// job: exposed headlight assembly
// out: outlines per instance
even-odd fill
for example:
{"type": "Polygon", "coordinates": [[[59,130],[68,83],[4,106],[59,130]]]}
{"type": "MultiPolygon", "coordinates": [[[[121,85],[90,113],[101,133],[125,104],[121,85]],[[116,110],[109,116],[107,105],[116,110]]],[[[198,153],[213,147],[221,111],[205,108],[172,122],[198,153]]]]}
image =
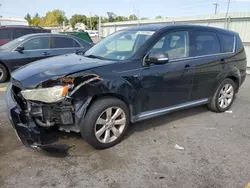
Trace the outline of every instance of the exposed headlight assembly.
{"type": "Polygon", "coordinates": [[[37,89],[25,90],[21,91],[22,96],[27,100],[40,101],[46,103],[51,103],[60,101],[66,97],[68,93],[69,86],[53,86],[55,87],[37,89]]]}

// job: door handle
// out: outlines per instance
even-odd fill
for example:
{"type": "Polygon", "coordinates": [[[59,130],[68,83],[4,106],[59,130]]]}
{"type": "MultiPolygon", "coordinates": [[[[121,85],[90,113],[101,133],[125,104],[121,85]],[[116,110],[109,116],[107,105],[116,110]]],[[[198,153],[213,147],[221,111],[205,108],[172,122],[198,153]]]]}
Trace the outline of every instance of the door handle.
{"type": "Polygon", "coordinates": [[[190,65],[188,64],[187,63],[184,67],[185,69],[190,68],[190,65]]]}
{"type": "Polygon", "coordinates": [[[48,52],[44,52],[41,54],[46,55],[50,55],[50,53],[48,52]]]}

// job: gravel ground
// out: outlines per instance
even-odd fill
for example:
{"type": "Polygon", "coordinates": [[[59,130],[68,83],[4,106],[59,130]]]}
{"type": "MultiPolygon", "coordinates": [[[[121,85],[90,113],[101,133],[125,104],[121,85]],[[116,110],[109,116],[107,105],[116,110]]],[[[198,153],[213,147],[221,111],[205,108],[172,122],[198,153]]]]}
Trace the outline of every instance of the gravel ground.
{"type": "Polygon", "coordinates": [[[157,187],[182,188],[244,188],[250,181],[250,76],[248,76],[246,81],[242,87],[231,109],[232,113],[222,113],[220,114],[211,112],[204,106],[181,111],[170,114],[157,118],[132,125],[123,141],[114,147],[106,150],[98,151],[93,149],[76,134],[63,134],[59,139],[68,144],[73,144],[76,146],[70,150],[70,154],[64,158],[59,158],[48,156],[43,153],[24,147],[16,137],[14,132],[7,118],[4,97],[4,92],[0,92],[0,188],[55,188],[82,188],[93,187],[116,188],[132,188],[136,187],[147,188],[157,187]],[[178,150],[173,147],[177,144],[185,148],[184,150],[178,150]]]}

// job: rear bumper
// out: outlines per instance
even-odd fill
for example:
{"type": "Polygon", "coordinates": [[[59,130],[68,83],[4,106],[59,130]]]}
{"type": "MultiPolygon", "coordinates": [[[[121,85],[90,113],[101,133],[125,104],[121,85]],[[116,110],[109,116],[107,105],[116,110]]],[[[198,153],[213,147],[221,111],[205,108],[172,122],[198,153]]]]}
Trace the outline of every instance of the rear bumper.
{"type": "Polygon", "coordinates": [[[18,104],[15,99],[11,90],[12,90],[12,85],[10,84],[6,92],[6,100],[8,113],[8,117],[12,125],[21,141],[25,146],[29,146],[31,147],[35,144],[39,144],[37,145],[43,144],[43,138],[42,140],[43,134],[43,130],[36,125],[34,121],[28,118],[25,114],[25,113],[18,104]]]}

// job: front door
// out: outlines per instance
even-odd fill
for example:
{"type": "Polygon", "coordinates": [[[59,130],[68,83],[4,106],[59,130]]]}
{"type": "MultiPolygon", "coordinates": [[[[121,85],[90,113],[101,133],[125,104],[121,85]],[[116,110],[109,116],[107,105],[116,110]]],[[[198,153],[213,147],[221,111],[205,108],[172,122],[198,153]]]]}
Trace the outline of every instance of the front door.
{"type": "Polygon", "coordinates": [[[13,51],[12,53],[14,54],[12,55],[13,59],[9,61],[12,65],[13,69],[17,69],[18,68],[34,61],[49,57],[51,56],[51,53],[49,47],[49,37],[45,37],[44,36],[40,37],[36,37],[29,39],[19,46],[23,46],[24,48],[25,49],[21,52],[13,51]]]}
{"type": "Polygon", "coordinates": [[[163,65],[152,65],[148,67],[143,68],[140,73],[140,87],[138,93],[138,98],[141,103],[141,113],[159,110],[172,107],[189,101],[189,97],[191,93],[193,77],[194,77],[194,68],[192,63],[193,59],[189,57],[189,31],[176,31],[166,33],[154,46],[150,51],[156,51],[167,52],[169,57],[169,62],[163,65]]]}

